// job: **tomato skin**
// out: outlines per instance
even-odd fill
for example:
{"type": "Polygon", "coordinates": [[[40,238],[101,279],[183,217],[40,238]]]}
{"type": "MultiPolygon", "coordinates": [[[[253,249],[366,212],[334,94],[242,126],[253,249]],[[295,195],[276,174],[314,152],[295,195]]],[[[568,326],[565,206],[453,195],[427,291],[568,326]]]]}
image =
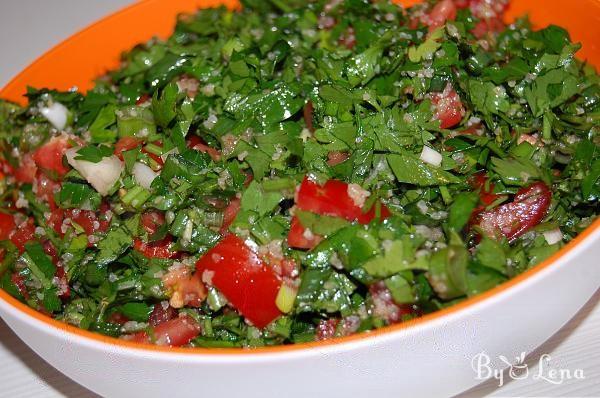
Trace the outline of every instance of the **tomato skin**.
{"type": "Polygon", "coordinates": [[[272,270],[266,266],[256,253],[254,253],[237,235],[231,234],[226,236],[213,248],[200,258],[196,264],[197,272],[205,279],[206,271],[211,277],[210,283],[216,287],[241,314],[259,328],[264,328],[281,314],[275,303],[276,298],[282,283],[272,270]]]}
{"type": "Polygon", "coordinates": [[[432,31],[442,26],[449,20],[455,20],[457,15],[457,8],[453,0],[442,0],[436,4],[430,13],[427,23],[431,31],[432,31]]]}
{"type": "Polygon", "coordinates": [[[199,151],[203,153],[207,153],[214,161],[218,162],[221,158],[221,152],[218,150],[207,145],[203,139],[196,135],[191,135],[188,139],[188,147],[195,150],[199,151]]]}
{"type": "Polygon", "coordinates": [[[34,239],[35,233],[35,226],[33,218],[29,218],[29,219],[19,225],[10,236],[10,239],[14,245],[18,248],[20,253],[23,253],[25,250],[25,244],[30,241],[34,239]]]}
{"type": "Polygon", "coordinates": [[[447,129],[454,127],[460,123],[466,112],[461,100],[459,96],[450,83],[449,82],[442,93],[432,93],[430,96],[434,111],[434,119],[441,121],[440,128],[447,129]]]}
{"type": "MultiPolygon", "coordinates": [[[[365,213],[363,213],[363,209],[355,204],[348,192],[349,184],[338,180],[329,180],[323,186],[305,177],[297,194],[296,203],[297,207],[301,210],[311,212],[318,214],[343,218],[349,221],[357,221],[362,224],[367,224],[375,218],[375,206],[365,213]]],[[[389,211],[382,206],[382,217],[384,212],[389,215],[389,211]]]]}
{"type": "Polygon", "coordinates": [[[499,199],[503,195],[493,194],[494,187],[494,183],[488,183],[488,177],[483,171],[472,176],[469,182],[472,188],[479,191],[480,202],[485,206],[489,206],[499,199]]]}
{"type": "MultiPolygon", "coordinates": [[[[152,333],[156,345],[175,347],[183,346],[199,335],[201,330],[200,325],[192,318],[188,316],[180,316],[180,317],[163,322],[153,328],[152,333]]],[[[151,344],[152,340],[148,334],[144,332],[140,332],[127,336],[123,337],[130,341],[140,343],[151,344]]]]}
{"type": "Polygon", "coordinates": [[[119,139],[115,145],[114,154],[121,160],[123,160],[123,152],[126,152],[136,148],[142,144],[142,140],[136,138],[131,136],[127,136],[119,139]]]}
{"type": "Polygon", "coordinates": [[[63,157],[65,153],[70,146],[66,138],[58,137],[53,137],[53,138],[34,152],[33,158],[38,168],[44,171],[50,177],[59,179],[69,171],[69,168],[63,164],[63,157]]]}
{"type": "Polygon", "coordinates": [[[0,212],[0,240],[7,240],[15,229],[16,225],[13,215],[8,214],[0,212]]]}
{"type": "Polygon", "coordinates": [[[288,246],[299,249],[306,249],[310,250],[317,246],[323,239],[323,237],[314,234],[307,238],[305,231],[306,231],[305,227],[302,225],[298,217],[294,216],[291,220],[291,224],[290,229],[287,240],[288,246]]]}
{"type": "Polygon", "coordinates": [[[37,166],[33,158],[33,155],[29,153],[22,155],[19,166],[14,171],[14,175],[16,180],[21,183],[33,183],[37,172],[37,166]]]}
{"type": "Polygon", "coordinates": [[[110,225],[110,220],[103,216],[111,207],[104,201],[97,212],[89,210],[73,209],[68,209],[54,208],[51,213],[47,221],[48,225],[54,229],[60,236],[64,236],[65,232],[62,231],[62,225],[64,220],[67,219],[83,228],[83,229],[87,235],[93,235],[99,232],[102,233],[107,231],[110,225]]]}
{"type": "Polygon", "coordinates": [[[11,281],[17,288],[22,297],[29,301],[30,296],[25,284],[25,282],[23,278],[19,273],[16,272],[11,275],[11,281]]]}
{"type": "Polygon", "coordinates": [[[149,317],[148,323],[152,326],[157,326],[161,324],[177,317],[177,312],[174,307],[169,306],[163,307],[162,303],[156,303],[149,317]]]}
{"type": "Polygon", "coordinates": [[[172,240],[169,235],[161,240],[147,243],[137,238],[134,241],[133,246],[135,250],[141,253],[145,256],[149,258],[154,258],[171,259],[177,257],[179,254],[171,249],[172,244],[172,240]]]}
{"type": "Polygon", "coordinates": [[[223,235],[227,233],[230,226],[236,218],[239,211],[241,207],[241,199],[236,197],[232,198],[228,205],[225,209],[223,215],[223,224],[220,229],[220,233],[223,235]]]}
{"type": "Polygon", "coordinates": [[[143,227],[149,235],[155,234],[165,222],[165,216],[163,212],[159,211],[149,211],[142,214],[141,219],[141,223],[143,227]]]}
{"type": "Polygon", "coordinates": [[[549,187],[542,182],[537,182],[518,191],[512,202],[500,206],[492,210],[480,212],[474,215],[472,225],[477,225],[487,237],[498,239],[506,238],[509,242],[513,242],[518,238],[540,223],[546,215],[551,203],[552,195],[549,187]]]}
{"type": "Polygon", "coordinates": [[[374,314],[384,319],[389,324],[397,323],[402,321],[403,316],[410,315],[419,315],[418,312],[414,306],[410,304],[397,304],[393,299],[391,293],[383,281],[381,281],[369,286],[369,292],[373,301],[373,310],[374,314]]]}

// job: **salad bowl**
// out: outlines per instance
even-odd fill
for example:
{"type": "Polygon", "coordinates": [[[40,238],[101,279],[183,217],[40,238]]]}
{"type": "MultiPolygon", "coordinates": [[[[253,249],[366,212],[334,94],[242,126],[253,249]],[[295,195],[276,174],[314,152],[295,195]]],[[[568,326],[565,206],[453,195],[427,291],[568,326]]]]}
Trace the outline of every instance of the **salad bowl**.
{"type": "MultiPolygon", "coordinates": [[[[490,358],[489,369],[504,369],[507,365],[499,357],[513,358],[532,351],[556,332],[578,311],[600,286],[600,273],[597,266],[600,255],[600,219],[543,263],[496,288],[433,314],[368,333],[319,342],[258,349],[191,349],[148,346],[111,338],[85,331],[51,319],[37,312],[0,290],[0,315],[22,340],[47,362],[72,379],[102,396],[148,396],[225,394],[229,396],[277,396],[302,397],[308,394],[333,397],[353,396],[358,391],[386,397],[408,396],[420,397],[451,396],[480,383],[472,364],[478,354],[484,353],[490,358]]],[[[0,92],[0,97],[22,103],[27,86],[48,87],[64,90],[76,86],[81,92],[91,88],[95,77],[119,65],[119,56],[125,50],[154,36],[165,37],[171,34],[176,14],[223,4],[232,8],[239,7],[236,1],[196,0],[148,0],[136,4],[98,22],[54,48],[22,72],[0,92]]],[[[583,47],[578,56],[600,66],[600,50],[596,47],[600,33],[600,0],[580,0],[566,7],[561,0],[514,0],[508,18],[528,13],[533,23],[541,27],[553,22],[565,26],[583,47]]],[[[403,1],[404,6],[415,1],[403,1]]]]}

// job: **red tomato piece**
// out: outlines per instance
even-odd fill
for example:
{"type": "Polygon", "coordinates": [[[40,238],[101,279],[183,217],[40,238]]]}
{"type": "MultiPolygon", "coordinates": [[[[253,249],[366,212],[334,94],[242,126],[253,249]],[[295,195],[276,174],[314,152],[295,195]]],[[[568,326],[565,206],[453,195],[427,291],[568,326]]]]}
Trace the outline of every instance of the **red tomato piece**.
{"type": "Polygon", "coordinates": [[[340,320],[336,318],[331,318],[333,319],[321,320],[316,327],[316,334],[315,339],[318,341],[322,341],[334,338],[335,337],[337,328],[340,320]]]}
{"type": "Polygon", "coordinates": [[[480,201],[485,206],[489,206],[503,195],[493,194],[494,187],[494,183],[488,183],[488,178],[484,171],[476,174],[471,178],[469,182],[472,188],[479,191],[480,201]]]}
{"type": "Polygon", "coordinates": [[[431,100],[434,110],[434,119],[441,121],[440,128],[447,129],[455,126],[460,123],[466,112],[459,96],[450,83],[449,82],[442,93],[435,93],[431,94],[431,100]]]}
{"type": "Polygon", "coordinates": [[[37,166],[31,153],[22,155],[20,165],[14,171],[14,175],[17,181],[21,183],[33,183],[37,172],[37,166]]]}
{"type": "Polygon", "coordinates": [[[169,259],[174,258],[179,254],[172,250],[172,238],[168,236],[161,240],[148,243],[136,238],[133,244],[134,249],[141,253],[145,256],[151,258],[156,258],[169,259]]]}
{"type": "Polygon", "coordinates": [[[70,146],[66,138],[59,137],[53,137],[53,138],[34,152],[33,158],[37,166],[52,178],[59,179],[69,171],[69,167],[65,166],[63,162],[63,157],[65,153],[70,146]]]}
{"type": "Polygon", "coordinates": [[[20,253],[23,253],[25,249],[25,244],[33,239],[35,234],[35,226],[33,218],[29,218],[18,226],[10,236],[10,239],[15,246],[19,249],[20,253]]]}
{"type": "Polygon", "coordinates": [[[30,296],[25,284],[25,282],[22,276],[16,272],[11,275],[11,281],[17,288],[17,289],[21,295],[22,296],[27,300],[31,297],[30,296]]]}
{"type": "Polygon", "coordinates": [[[207,145],[206,142],[196,135],[191,135],[188,139],[188,147],[195,150],[202,152],[202,153],[206,153],[216,162],[220,161],[221,157],[221,152],[218,150],[207,145]]]}
{"type": "Polygon", "coordinates": [[[301,249],[306,249],[310,250],[317,246],[323,239],[321,236],[313,234],[307,234],[305,227],[301,223],[298,217],[294,216],[291,220],[291,225],[287,240],[289,246],[294,248],[301,249]]]}
{"type": "Polygon", "coordinates": [[[16,227],[15,221],[13,215],[0,212],[0,240],[7,240],[16,227]]]}
{"type": "Polygon", "coordinates": [[[266,267],[262,260],[236,235],[231,234],[226,236],[213,248],[200,258],[196,264],[197,270],[205,281],[210,278],[210,283],[216,287],[241,314],[259,328],[264,328],[281,314],[275,303],[282,282],[277,277],[272,269],[266,267]]]}
{"type": "Polygon", "coordinates": [[[430,31],[434,30],[442,26],[449,20],[455,20],[457,13],[457,8],[453,0],[442,0],[437,3],[431,11],[426,22],[430,29],[430,31]]]}
{"type": "Polygon", "coordinates": [[[142,140],[131,136],[127,136],[119,139],[115,145],[114,154],[121,160],[123,160],[123,152],[129,151],[138,147],[142,144],[142,140]]]}
{"type": "Polygon", "coordinates": [[[169,305],[163,306],[162,303],[156,303],[149,317],[149,324],[154,327],[177,317],[177,310],[169,305]]]}
{"type": "MultiPolygon", "coordinates": [[[[367,224],[375,218],[375,205],[367,212],[363,212],[362,207],[358,206],[349,194],[349,184],[338,180],[329,180],[323,186],[305,177],[297,194],[296,201],[297,207],[301,210],[311,212],[318,214],[343,218],[349,221],[357,221],[362,224],[367,224]]],[[[385,212],[389,217],[389,210],[383,210],[385,206],[381,205],[382,210],[381,213],[383,218],[385,212]]]]}
{"type": "Polygon", "coordinates": [[[222,235],[227,233],[230,226],[235,219],[241,207],[241,200],[235,196],[233,199],[231,199],[228,205],[225,209],[223,215],[223,224],[220,229],[220,232],[222,235]]]}
{"type": "Polygon", "coordinates": [[[518,191],[512,202],[500,206],[491,210],[481,212],[475,215],[473,224],[479,226],[483,233],[488,236],[495,239],[500,239],[504,236],[510,243],[539,224],[546,215],[551,203],[552,194],[549,187],[542,182],[537,182],[518,191]]]}
{"type": "Polygon", "coordinates": [[[68,281],[67,275],[63,267],[59,265],[56,268],[56,273],[55,275],[57,279],[58,293],[59,298],[66,300],[71,296],[71,292],[70,287],[68,281]]]}
{"type": "Polygon", "coordinates": [[[143,227],[149,235],[155,234],[165,222],[165,216],[163,212],[159,211],[149,211],[142,214],[141,219],[141,223],[143,227]]]}
{"type": "Polygon", "coordinates": [[[383,281],[381,281],[369,286],[369,292],[371,295],[373,303],[373,313],[377,316],[385,320],[389,324],[397,323],[402,321],[403,316],[410,315],[418,315],[418,311],[413,305],[407,304],[397,304],[393,299],[391,293],[383,281]]]}
{"type": "Polygon", "coordinates": [[[147,102],[151,101],[152,97],[149,94],[145,93],[138,98],[135,104],[137,106],[139,106],[144,104],[147,102]]]}
{"type": "MultiPolygon", "coordinates": [[[[193,339],[199,335],[201,330],[200,325],[192,318],[188,316],[180,316],[180,317],[163,322],[153,328],[152,333],[154,340],[154,344],[158,345],[175,347],[182,346],[189,343],[193,339]]],[[[143,331],[132,335],[126,336],[124,338],[133,342],[149,344],[153,342],[149,335],[143,331]]]]}

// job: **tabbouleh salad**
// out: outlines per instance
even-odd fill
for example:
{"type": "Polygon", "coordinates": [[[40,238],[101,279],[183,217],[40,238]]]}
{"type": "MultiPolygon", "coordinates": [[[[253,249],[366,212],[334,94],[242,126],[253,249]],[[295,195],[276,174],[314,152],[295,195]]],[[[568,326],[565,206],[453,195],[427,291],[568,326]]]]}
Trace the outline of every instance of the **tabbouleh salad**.
{"type": "Polygon", "coordinates": [[[579,48],[564,29],[553,25],[536,32],[525,17],[507,27],[502,21],[508,0],[435,0],[407,9],[382,0],[244,0],[241,12],[215,7],[179,17],[173,37],[141,44],[122,56],[122,67],[103,76],[87,94],[30,88],[27,107],[0,101],[0,215],[1,287],[14,297],[50,317],[97,333],[143,343],[196,347],[252,347],[317,341],[369,331],[422,316],[493,288],[546,259],[592,223],[599,212],[600,176],[600,80],[594,68],[573,57],[579,48]]]}

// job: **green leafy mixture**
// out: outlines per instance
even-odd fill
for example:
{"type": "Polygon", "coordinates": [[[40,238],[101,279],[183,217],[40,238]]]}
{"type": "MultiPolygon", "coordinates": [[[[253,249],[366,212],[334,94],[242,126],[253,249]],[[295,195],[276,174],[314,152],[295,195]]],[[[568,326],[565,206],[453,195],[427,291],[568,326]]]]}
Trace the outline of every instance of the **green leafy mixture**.
{"type": "Polygon", "coordinates": [[[600,191],[600,80],[594,69],[573,57],[579,48],[564,29],[553,25],[536,32],[525,19],[478,39],[471,32],[479,21],[468,8],[459,10],[455,20],[431,31],[414,18],[431,9],[431,4],[406,10],[385,1],[243,1],[244,10],[209,9],[180,17],[174,34],[166,41],[153,40],[124,54],[121,68],[97,80],[96,87],[86,94],[30,88],[27,107],[0,102],[0,137],[6,175],[1,184],[2,212],[12,216],[21,231],[27,223],[35,228],[24,243],[7,232],[2,243],[1,288],[34,308],[72,325],[115,337],[151,332],[150,315],[159,307],[191,318],[199,325],[197,335],[186,344],[193,347],[250,347],[305,342],[380,328],[444,308],[496,286],[545,260],[591,224],[597,216],[600,191]],[[177,289],[165,281],[177,269],[194,276],[196,261],[228,232],[247,240],[284,283],[277,303],[282,314],[262,330],[250,324],[206,278],[202,278],[203,294],[195,305],[173,299],[177,289]],[[359,185],[367,193],[365,208],[382,202],[392,215],[363,224],[334,215],[302,210],[295,206],[295,193],[305,176],[321,184],[331,179],[359,185]],[[515,239],[486,235],[473,219],[480,212],[491,212],[512,202],[515,194],[539,181],[551,188],[551,203],[542,218],[515,239]],[[6,170],[25,169],[27,158],[52,138],[66,140],[77,152],[62,159],[65,174],[39,166],[33,180],[22,182],[6,170]],[[141,143],[123,149],[114,181],[105,191],[97,188],[92,166],[113,163],[115,146],[128,141],[141,143]],[[458,96],[462,107],[457,124],[445,129],[436,98],[450,87],[458,96]],[[293,249],[287,242],[292,214],[305,226],[303,238],[321,237],[318,245],[310,250],[293,249]],[[59,103],[69,111],[64,127],[57,129],[43,111],[59,103]],[[229,204],[239,202],[239,211],[229,227],[222,229],[229,204]],[[147,214],[162,215],[161,225],[147,229],[147,214]],[[54,188],[50,195],[42,195],[41,178],[54,188]],[[151,179],[146,184],[135,170],[139,165],[151,179]],[[442,159],[433,160],[423,155],[425,146],[442,159]],[[158,252],[160,243],[168,242],[168,256],[158,252]],[[484,175],[484,183],[474,186],[473,180],[484,175]],[[77,211],[87,212],[88,226],[77,211]],[[64,217],[53,225],[52,214],[64,217]],[[484,203],[482,192],[494,200],[484,203]]]}

